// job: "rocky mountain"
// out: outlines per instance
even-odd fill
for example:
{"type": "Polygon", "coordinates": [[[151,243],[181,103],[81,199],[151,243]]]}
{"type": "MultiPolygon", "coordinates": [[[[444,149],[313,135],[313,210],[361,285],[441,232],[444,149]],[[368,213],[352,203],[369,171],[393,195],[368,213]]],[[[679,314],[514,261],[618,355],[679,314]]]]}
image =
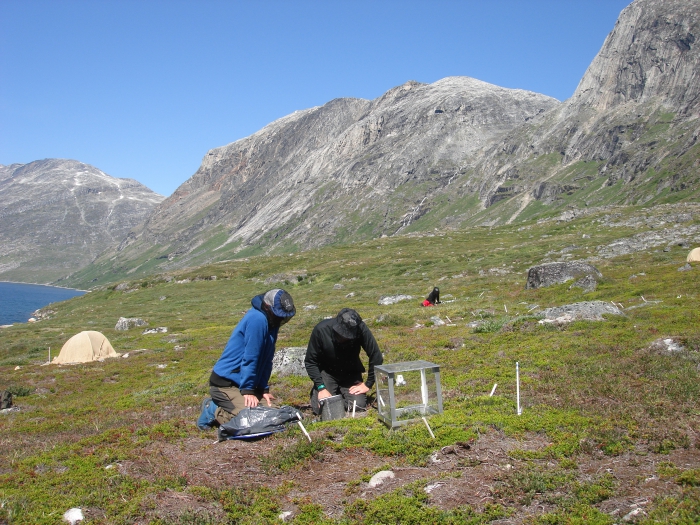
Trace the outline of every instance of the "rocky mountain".
{"type": "Polygon", "coordinates": [[[496,203],[501,205],[480,215],[489,223],[511,221],[543,211],[556,211],[564,206],[575,208],[605,204],[651,205],[656,203],[698,199],[700,186],[700,146],[697,141],[700,130],[700,24],[700,2],[692,0],[636,0],[624,10],[570,99],[532,123],[513,130],[491,147],[471,169],[461,193],[468,196],[477,193],[486,209],[496,203]]]}
{"type": "Polygon", "coordinates": [[[145,223],[133,229],[117,249],[105,253],[82,279],[94,275],[122,275],[125,268],[141,271],[166,270],[254,254],[291,251],[327,244],[441,228],[523,221],[601,205],[618,204],[649,205],[698,200],[700,151],[697,141],[699,131],[700,3],[695,0],[636,0],[625,9],[569,101],[561,102],[536,93],[501,88],[467,77],[450,77],[429,85],[412,82],[394,88],[376,100],[340,99],[284,117],[246,138],[207,153],[198,171],[170,197],[158,205],[145,223]]]}
{"type": "Polygon", "coordinates": [[[108,247],[119,243],[129,231],[144,221],[154,208],[163,198],[135,180],[114,178],[92,166],[72,160],[48,159],[25,164],[0,165],[0,280],[11,280],[23,282],[52,283],[89,264],[108,247]]]}
{"type": "Polygon", "coordinates": [[[271,124],[251,136],[208,153],[198,171],[170,197],[161,203],[141,228],[134,229],[113,257],[113,261],[131,260],[135,252],[161,258],[163,268],[196,264],[213,258],[224,259],[274,249],[289,251],[345,240],[399,234],[420,213],[414,208],[427,193],[452,183],[465,159],[510,129],[560,104],[555,99],[526,91],[501,88],[470,78],[453,76],[429,85],[409,82],[372,101],[357,99],[336,99],[322,106],[294,113],[271,124]]]}

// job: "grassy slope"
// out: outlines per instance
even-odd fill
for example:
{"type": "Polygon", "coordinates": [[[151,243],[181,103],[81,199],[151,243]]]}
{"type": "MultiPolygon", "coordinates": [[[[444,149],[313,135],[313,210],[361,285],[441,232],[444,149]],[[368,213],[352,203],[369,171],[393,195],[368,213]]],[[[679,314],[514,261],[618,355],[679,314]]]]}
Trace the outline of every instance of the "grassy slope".
{"type": "MultiPolygon", "coordinates": [[[[621,485],[603,474],[585,482],[574,481],[577,465],[595,454],[664,454],[676,449],[699,448],[700,291],[697,271],[679,272],[688,250],[682,248],[631,255],[595,262],[605,277],[595,292],[587,294],[564,285],[525,291],[526,268],[543,260],[545,254],[575,245],[573,259],[589,257],[600,246],[634,232],[603,227],[593,216],[563,224],[553,223],[474,229],[431,236],[389,238],[291,255],[226,262],[178,273],[170,283],[161,276],[131,283],[130,291],[103,289],[58,305],[53,319],[30,325],[17,325],[0,331],[0,389],[13,389],[21,410],[0,417],[0,522],[30,524],[57,523],[57,510],[80,505],[99,510],[100,523],[135,523],[155,494],[165,491],[188,491],[207,501],[222,503],[231,523],[266,523],[275,512],[285,491],[260,496],[243,491],[224,494],[188,484],[185,479],[165,473],[149,481],[115,473],[104,466],[141,456],[145,450],[199,435],[194,423],[211,368],[235,323],[249,306],[250,297],[276,285],[264,282],[283,273],[300,313],[282,330],[278,346],[304,346],[314,323],[346,306],[355,307],[369,323],[389,363],[420,358],[441,364],[446,413],[430,418],[437,441],[425,441],[425,428],[414,424],[390,433],[372,417],[331,423],[337,438],[314,446],[364,447],[397,463],[424,464],[433,451],[496,429],[517,440],[533,434],[543,435],[550,445],[537,451],[512,450],[511,455],[527,465],[518,475],[505,476],[493,491],[500,504],[480,510],[461,508],[440,512],[426,502],[421,490],[408,490],[348,506],[344,518],[349,523],[386,523],[387,514],[411,516],[402,522],[485,523],[504,515],[518,516],[519,502],[540,498],[553,503],[555,510],[532,520],[541,523],[612,523],[616,520],[595,507],[621,491],[621,485]],[[69,336],[85,328],[104,332],[118,352],[130,352],[130,358],[68,367],[42,366],[50,347],[54,356],[69,336]],[[540,325],[530,315],[531,308],[567,304],[583,300],[613,301],[629,308],[627,316],[600,322],[578,322],[560,328],[540,325]],[[151,327],[167,326],[168,334],[144,335],[138,330],[117,333],[113,327],[120,316],[145,318],[151,327]],[[676,355],[660,355],[648,350],[651,340],[675,336],[687,349],[676,355]],[[447,302],[431,310],[417,306],[435,284],[447,302]],[[523,416],[515,415],[515,361],[521,364],[523,416]],[[377,305],[380,295],[413,294],[416,299],[390,306],[377,305]],[[492,331],[477,333],[466,324],[475,319],[488,319],[492,331]],[[430,317],[437,314],[454,322],[454,326],[433,327],[430,317]],[[499,384],[495,397],[487,397],[493,383],[499,384]]],[[[700,520],[700,465],[662,464],[657,472],[679,489],[649,503],[647,522],[696,523],[700,520]]],[[[309,384],[305,379],[273,378],[275,393],[287,404],[305,404],[309,384]]],[[[308,504],[293,523],[322,523],[318,508],[308,504]]],[[[299,451],[298,464],[283,468],[301,468],[313,449],[299,451]]],[[[210,523],[183,519],[172,523],[210,523]]]]}

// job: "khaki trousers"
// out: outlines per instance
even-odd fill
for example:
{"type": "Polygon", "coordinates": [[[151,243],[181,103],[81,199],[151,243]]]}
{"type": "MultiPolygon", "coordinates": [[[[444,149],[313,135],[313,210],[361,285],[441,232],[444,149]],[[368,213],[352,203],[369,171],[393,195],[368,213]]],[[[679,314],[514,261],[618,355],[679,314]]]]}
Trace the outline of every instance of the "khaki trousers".
{"type": "MultiPolygon", "coordinates": [[[[220,426],[225,424],[238,414],[245,406],[245,400],[238,387],[219,387],[210,385],[210,394],[214,402],[218,407],[215,413],[215,417],[220,426]]],[[[264,390],[260,389],[253,392],[260,402],[263,398],[264,390]]]]}

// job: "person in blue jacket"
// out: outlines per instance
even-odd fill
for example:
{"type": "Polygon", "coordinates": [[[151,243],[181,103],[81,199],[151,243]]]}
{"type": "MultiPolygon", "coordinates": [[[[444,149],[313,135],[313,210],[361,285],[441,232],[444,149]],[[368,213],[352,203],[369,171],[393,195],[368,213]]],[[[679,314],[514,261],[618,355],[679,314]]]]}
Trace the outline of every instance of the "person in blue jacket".
{"type": "Polygon", "coordinates": [[[274,397],[269,391],[268,383],[272,370],[272,364],[279,328],[296,314],[292,296],[283,289],[274,289],[254,297],[251,301],[252,307],[235,327],[219,359],[214,366],[210,378],[210,398],[205,398],[197,425],[203,430],[224,424],[239,413],[245,407],[256,407],[264,399],[270,407],[274,397]]]}

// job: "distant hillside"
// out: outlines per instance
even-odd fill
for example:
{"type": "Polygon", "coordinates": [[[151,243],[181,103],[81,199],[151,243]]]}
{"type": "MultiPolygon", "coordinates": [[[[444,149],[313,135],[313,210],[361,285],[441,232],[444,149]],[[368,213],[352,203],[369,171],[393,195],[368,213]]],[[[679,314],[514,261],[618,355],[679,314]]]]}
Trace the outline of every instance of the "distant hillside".
{"type": "Polygon", "coordinates": [[[409,81],[374,100],[340,99],[284,117],[246,138],[207,153],[198,171],[170,197],[162,202],[144,224],[133,229],[117,249],[108,251],[74,280],[116,280],[127,271],[140,275],[262,253],[286,253],[339,242],[356,241],[417,231],[519,222],[601,205],[648,205],[699,200],[699,164],[700,54],[697,39],[700,34],[700,2],[689,0],[637,0],[626,8],[585,74],[572,98],[562,103],[537,93],[500,88],[468,77],[450,77],[429,85],[409,81]]]}
{"type": "Polygon", "coordinates": [[[152,210],[163,198],[135,180],[114,178],[94,167],[74,160],[46,159],[26,164],[0,165],[0,280],[40,283],[60,282],[62,278],[91,263],[95,257],[109,246],[118,243],[133,228],[144,220],[152,210]]]}

